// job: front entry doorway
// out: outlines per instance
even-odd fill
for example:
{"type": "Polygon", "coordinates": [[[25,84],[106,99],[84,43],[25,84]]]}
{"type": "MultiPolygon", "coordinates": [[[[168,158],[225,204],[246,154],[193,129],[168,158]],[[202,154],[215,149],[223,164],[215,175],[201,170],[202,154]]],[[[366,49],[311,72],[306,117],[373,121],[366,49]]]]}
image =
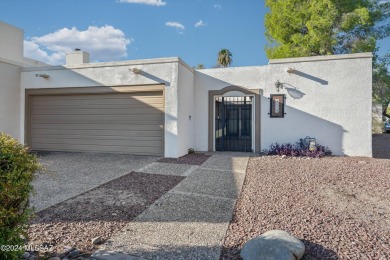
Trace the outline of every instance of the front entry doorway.
{"type": "Polygon", "coordinates": [[[252,152],[252,116],[253,96],[229,97],[222,97],[215,97],[215,147],[216,151],[229,151],[252,152]]]}

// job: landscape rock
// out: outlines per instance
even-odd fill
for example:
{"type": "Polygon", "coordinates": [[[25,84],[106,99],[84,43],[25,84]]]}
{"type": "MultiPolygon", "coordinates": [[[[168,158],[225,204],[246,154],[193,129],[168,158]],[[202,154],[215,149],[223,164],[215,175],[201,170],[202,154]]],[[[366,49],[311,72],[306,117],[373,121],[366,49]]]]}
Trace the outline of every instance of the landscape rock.
{"type": "Polygon", "coordinates": [[[76,249],[76,250],[71,251],[68,255],[69,258],[72,258],[78,255],[79,253],[80,255],[80,251],[76,249]]]}
{"type": "Polygon", "coordinates": [[[24,252],[24,254],[22,256],[23,259],[26,259],[30,257],[30,253],[28,252],[24,252]]]}
{"type": "Polygon", "coordinates": [[[96,237],[92,239],[92,243],[96,245],[97,244],[98,244],[102,243],[102,239],[101,236],[97,236],[99,237],[96,237]]]}
{"type": "Polygon", "coordinates": [[[65,255],[69,253],[73,250],[75,249],[75,248],[67,246],[64,246],[63,249],[64,249],[63,254],[65,255]]]}
{"type": "Polygon", "coordinates": [[[47,260],[61,260],[61,258],[57,256],[53,257],[52,257],[47,260]]]}
{"type": "Polygon", "coordinates": [[[304,254],[305,250],[305,246],[303,242],[291,235],[287,232],[282,230],[272,230],[264,233],[258,237],[252,239],[247,242],[243,247],[240,254],[244,260],[258,260],[262,259],[273,260],[277,260],[281,259],[288,260],[297,260],[301,259],[304,254]]]}

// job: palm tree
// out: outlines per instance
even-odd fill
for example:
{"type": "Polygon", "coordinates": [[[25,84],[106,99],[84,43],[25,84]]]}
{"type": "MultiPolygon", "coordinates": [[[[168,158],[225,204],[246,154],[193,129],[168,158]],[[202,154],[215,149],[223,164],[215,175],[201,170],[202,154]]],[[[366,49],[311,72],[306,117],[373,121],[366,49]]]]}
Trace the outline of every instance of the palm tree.
{"type": "Polygon", "coordinates": [[[232,57],[232,53],[227,49],[223,49],[218,52],[217,64],[223,67],[228,67],[233,62],[232,57]]]}

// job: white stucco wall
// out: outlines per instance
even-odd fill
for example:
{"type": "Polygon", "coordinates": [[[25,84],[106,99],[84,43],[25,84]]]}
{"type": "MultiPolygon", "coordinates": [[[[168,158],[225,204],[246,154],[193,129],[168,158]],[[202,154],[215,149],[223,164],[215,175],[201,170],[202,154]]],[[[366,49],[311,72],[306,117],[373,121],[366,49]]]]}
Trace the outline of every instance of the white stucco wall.
{"type": "Polygon", "coordinates": [[[261,88],[262,92],[261,105],[261,149],[267,149],[271,143],[295,142],[306,136],[315,137],[319,143],[327,146],[337,155],[366,156],[372,156],[371,133],[371,99],[372,83],[371,54],[353,54],[351,55],[344,55],[277,60],[271,60],[269,66],[200,70],[196,72],[195,85],[195,95],[197,105],[195,127],[195,149],[203,151],[208,149],[208,112],[207,99],[209,90],[221,89],[230,85],[235,85],[251,89],[261,88]],[[286,95],[285,118],[269,118],[269,95],[278,93],[286,95]],[[293,99],[287,91],[299,91],[303,96],[299,99],[293,99]],[[284,88],[277,92],[275,86],[277,80],[283,83],[284,88]],[[286,73],[287,68],[294,68],[296,73],[286,73]]]}
{"type": "Polygon", "coordinates": [[[23,31],[20,29],[0,21],[0,101],[0,132],[6,133],[20,140],[20,136],[19,132],[20,126],[20,98],[20,68],[23,64],[23,31]]]}
{"type": "MultiPolygon", "coordinates": [[[[196,104],[194,125],[195,127],[195,149],[198,151],[208,151],[208,128],[209,90],[219,90],[232,85],[244,87],[250,89],[261,89],[265,86],[267,66],[258,66],[256,67],[242,67],[220,68],[196,70],[195,75],[195,104],[196,104]]],[[[260,111],[257,108],[255,117],[259,118],[260,111]]]]}
{"type": "Polygon", "coordinates": [[[19,133],[20,125],[20,72],[20,68],[19,66],[3,62],[0,59],[0,92],[1,90],[0,99],[0,132],[8,134],[15,138],[21,140],[20,131],[19,133]]]}
{"type": "Polygon", "coordinates": [[[0,57],[6,60],[16,62],[23,62],[23,42],[24,34],[23,30],[8,24],[0,21],[0,57]]]}
{"type": "Polygon", "coordinates": [[[178,156],[181,156],[187,154],[189,148],[194,148],[194,99],[194,73],[192,69],[187,66],[182,62],[179,63],[178,94],[178,138],[178,147],[178,156]]]}
{"type": "MultiPolygon", "coordinates": [[[[64,66],[28,68],[23,69],[21,77],[21,111],[24,111],[25,89],[52,88],[85,87],[107,86],[123,86],[156,84],[161,83],[165,84],[165,157],[177,157],[182,155],[179,150],[185,149],[179,147],[178,127],[178,90],[178,70],[180,59],[176,58],[163,58],[159,59],[126,61],[118,62],[92,63],[66,67],[64,66]],[[48,74],[49,78],[36,77],[35,74],[48,74]],[[136,74],[132,72],[133,67],[141,70],[140,74],[136,74]]],[[[24,112],[21,112],[21,137],[24,138],[24,112]]],[[[187,76],[184,75],[184,82],[187,76]]]]}

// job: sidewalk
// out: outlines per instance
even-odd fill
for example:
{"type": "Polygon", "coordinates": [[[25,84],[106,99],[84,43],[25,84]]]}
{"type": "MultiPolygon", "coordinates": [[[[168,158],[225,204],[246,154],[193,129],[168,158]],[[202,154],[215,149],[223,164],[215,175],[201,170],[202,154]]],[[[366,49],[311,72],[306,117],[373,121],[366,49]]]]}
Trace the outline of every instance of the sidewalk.
{"type": "Polygon", "coordinates": [[[165,173],[187,176],[184,180],[158,200],[151,206],[103,245],[100,250],[91,255],[96,259],[219,259],[222,243],[231,218],[236,200],[239,196],[245,177],[246,168],[248,161],[248,154],[240,153],[214,153],[206,162],[199,166],[159,163],[155,162],[145,167],[140,171],[147,173],[154,173],[158,170],[165,173]]]}

